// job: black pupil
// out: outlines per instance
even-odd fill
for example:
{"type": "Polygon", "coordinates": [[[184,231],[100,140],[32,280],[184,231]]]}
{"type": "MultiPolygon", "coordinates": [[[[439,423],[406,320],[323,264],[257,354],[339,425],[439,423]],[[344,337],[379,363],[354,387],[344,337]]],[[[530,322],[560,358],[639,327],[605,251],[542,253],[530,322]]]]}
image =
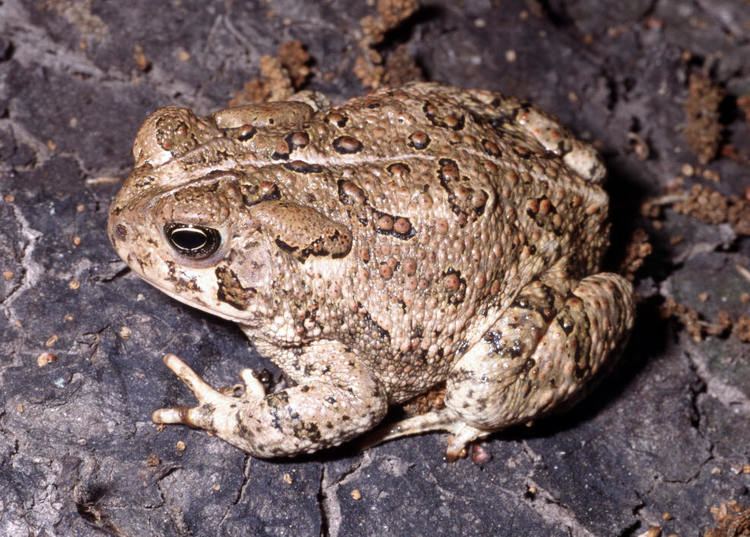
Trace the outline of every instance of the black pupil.
{"type": "Polygon", "coordinates": [[[221,235],[219,231],[213,228],[199,225],[194,225],[179,223],[167,223],[164,228],[164,232],[171,246],[181,254],[181,255],[196,259],[204,259],[215,253],[221,245],[221,235]]]}
{"type": "Polygon", "coordinates": [[[170,237],[172,241],[178,248],[189,251],[192,251],[200,249],[204,247],[208,241],[208,238],[205,232],[196,228],[180,228],[172,231],[170,237]]]}

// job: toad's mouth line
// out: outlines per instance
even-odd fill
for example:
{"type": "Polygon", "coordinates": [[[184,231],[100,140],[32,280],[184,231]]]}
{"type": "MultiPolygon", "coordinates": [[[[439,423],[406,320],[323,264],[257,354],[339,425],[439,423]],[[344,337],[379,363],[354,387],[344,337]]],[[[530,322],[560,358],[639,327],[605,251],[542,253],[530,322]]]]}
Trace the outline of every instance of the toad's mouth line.
{"type": "Polygon", "coordinates": [[[191,297],[187,297],[167,287],[148,278],[132,267],[130,267],[133,272],[138,275],[140,279],[162,292],[171,298],[181,303],[208,314],[244,326],[252,327],[256,326],[252,318],[235,316],[225,313],[218,305],[214,308],[197,300],[191,297]]]}

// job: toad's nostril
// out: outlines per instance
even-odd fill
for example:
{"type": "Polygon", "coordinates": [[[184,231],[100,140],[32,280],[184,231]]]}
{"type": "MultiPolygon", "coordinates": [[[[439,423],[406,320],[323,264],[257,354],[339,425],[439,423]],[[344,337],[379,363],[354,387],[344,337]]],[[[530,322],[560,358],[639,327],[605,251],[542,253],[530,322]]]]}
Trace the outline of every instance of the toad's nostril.
{"type": "Polygon", "coordinates": [[[117,224],[114,229],[115,233],[115,237],[121,240],[126,240],[128,231],[127,227],[123,224],[117,224]]]}

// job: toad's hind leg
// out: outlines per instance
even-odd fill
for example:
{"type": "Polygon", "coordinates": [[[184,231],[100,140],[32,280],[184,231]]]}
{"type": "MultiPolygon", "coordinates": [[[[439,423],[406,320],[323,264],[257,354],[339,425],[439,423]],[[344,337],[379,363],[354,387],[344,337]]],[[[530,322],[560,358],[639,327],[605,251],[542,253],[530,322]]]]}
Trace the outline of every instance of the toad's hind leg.
{"type": "Polygon", "coordinates": [[[587,383],[601,368],[607,357],[624,339],[633,324],[633,307],[632,286],[616,274],[603,273],[584,278],[568,297],[562,297],[553,288],[535,281],[524,289],[504,314],[454,366],[447,380],[445,409],[397,422],[382,434],[381,441],[401,436],[439,430],[448,431],[454,435],[448,446],[447,455],[449,459],[459,457],[468,443],[505,427],[529,421],[575,398],[587,383]]]}
{"type": "Polygon", "coordinates": [[[446,450],[446,457],[448,461],[453,461],[464,456],[466,444],[489,435],[493,431],[478,429],[461,420],[460,416],[448,407],[443,409],[429,412],[419,415],[410,417],[394,423],[385,425],[365,436],[363,447],[369,447],[401,437],[421,434],[430,432],[443,431],[448,432],[452,435],[446,450]]]}

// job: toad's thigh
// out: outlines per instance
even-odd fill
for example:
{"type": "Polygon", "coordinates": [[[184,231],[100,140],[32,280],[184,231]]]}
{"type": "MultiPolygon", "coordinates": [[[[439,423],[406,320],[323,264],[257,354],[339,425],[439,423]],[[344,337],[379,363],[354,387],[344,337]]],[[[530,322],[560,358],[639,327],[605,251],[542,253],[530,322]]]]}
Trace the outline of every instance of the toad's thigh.
{"type": "Polygon", "coordinates": [[[631,284],[616,274],[602,273],[585,278],[565,297],[555,296],[552,288],[536,283],[523,290],[509,309],[485,334],[482,340],[469,350],[454,366],[447,381],[446,405],[466,423],[481,430],[495,430],[535,418],[574,398],[600,369],[614,349],[623,342],[633,323],[633,298],[631,284]]]}

